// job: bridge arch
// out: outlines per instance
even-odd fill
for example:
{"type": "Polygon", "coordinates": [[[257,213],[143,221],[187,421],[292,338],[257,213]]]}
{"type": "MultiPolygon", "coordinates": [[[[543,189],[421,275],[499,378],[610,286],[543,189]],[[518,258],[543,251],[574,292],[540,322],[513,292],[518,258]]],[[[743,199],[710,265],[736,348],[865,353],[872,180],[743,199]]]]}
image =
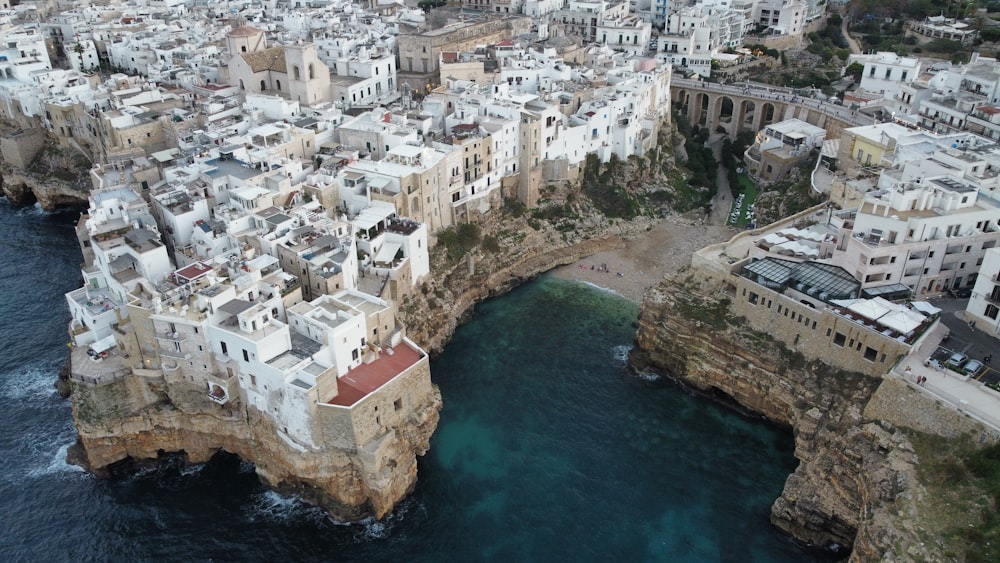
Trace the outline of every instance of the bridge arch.
{"type": "Polygon", "coordinates": [[[713,133],[720,127],[726,130],[728,134],[733,134],[733,119],[735,107],[735,102],[731,96],[723,94],[712,98],[711,105],[707,121],[707,125],[713,133]]]}
{"type": "Polygon", "coordinates": [[[751,99],[745,99],[740,102],[737,117],[736,129],[730,132],[734,137],[740,130],[747,129],[753,129],[755,120],[758,113],[757,102],[751,99]]]}

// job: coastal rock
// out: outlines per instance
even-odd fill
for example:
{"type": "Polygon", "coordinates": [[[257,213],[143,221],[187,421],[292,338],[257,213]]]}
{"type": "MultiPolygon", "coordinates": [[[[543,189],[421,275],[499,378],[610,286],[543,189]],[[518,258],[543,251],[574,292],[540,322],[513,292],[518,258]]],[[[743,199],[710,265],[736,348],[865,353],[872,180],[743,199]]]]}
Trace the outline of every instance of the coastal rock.
{"type": "Polygon", "coordinates": [[[772,506],[771,521],[798,540],[823,548],[851,549],[851,561],[877,561],[900,548],[923,550],[918,533],[899,514],[914,510],[911,492],[916,481],[916,459],[912,447],[892,423],[865,417],[865,407],[883,384],[879,378],[838,370],[820,362],[810,362],[767,335],[750,330],[736,317],[729,316],[721,286],[708,280],[693,281],[695,276],[670,276],[655,290],[648,292],[641,308],[636,344],[629,362],[637,369],[667,374],[707,394],[724,397],[793,430],[799,467],[788,478],[782,493],[772,506]]]}
{"type": "Polygon", "coordinates": [[[52,177],[41,177],[36,174],[21,170],[14,170],[7,167],[0,174],[0,183],[3,193],[13,205],[24,205],[37,202],[44,211],[52,211],[65,207],[86,207],[88,203],[88,190],[90,186],[89,178],[85,175],[75,181],[68,181],[52,177]]]}
{"type": "Polygon", "coordinates": [[[424,401],[408,413],[406,423],[387,429],[374,440],[353,451],[321,444],[318,449],[306,449],[284,438],[268,416],[238,400],[220,406],[205,399],[203,393],[168,392],[162,382],[148,375],[128,377],[98,386],[71,381],[73,389],[73,412],[78,431],[78,447],[73,447],[67,459],[98,475],[106,475],[111,467],[123,461],[157,460],[165,453],[181,453],[188,464],[205,463],[221,450],[231,453],[253,464],[261,479],[276,490],[296,495],[325,509],[337,520],[351,521],[370,516],[381,518],[412,490],[416,483],[418,457],[428,450],[431,436],[438,423],[441,400],[437,387],[432,387],[424,401]]]}

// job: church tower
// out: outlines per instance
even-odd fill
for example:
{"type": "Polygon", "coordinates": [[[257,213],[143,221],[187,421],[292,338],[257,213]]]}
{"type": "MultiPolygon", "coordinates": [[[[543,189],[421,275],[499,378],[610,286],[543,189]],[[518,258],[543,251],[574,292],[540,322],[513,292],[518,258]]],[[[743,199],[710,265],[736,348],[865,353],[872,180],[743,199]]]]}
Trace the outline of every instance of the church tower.
{"type": "Polygon", "coordinates": [[[304,43],[285,46],[286,71],[288,75],[290,99],[299,102],[303,105],[309,106],[331,101],[332,97],[330,74],[327,66],[318,58],[316,45],[312,43],[304,43]]]}

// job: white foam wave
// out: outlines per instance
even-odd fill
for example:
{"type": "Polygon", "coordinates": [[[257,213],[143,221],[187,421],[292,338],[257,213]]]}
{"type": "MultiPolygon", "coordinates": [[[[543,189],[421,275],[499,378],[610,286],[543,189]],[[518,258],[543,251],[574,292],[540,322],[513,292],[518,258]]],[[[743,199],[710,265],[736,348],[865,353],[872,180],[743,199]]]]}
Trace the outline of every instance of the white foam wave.
{"type": "Polygon", "coordinates": [[[632,345],[619,345],[613,347],[612,352],[614,360],[618,364],[623,365],[627,362],[629,354],[633,348],[632,345]]]}
{"type": "Polygon", "coordinates": [[[182,466],[179,471],[181,475],[186,477],[195,475],[201,472],[206,466],[206,464],[194,464],[190,465],[182,466]]]}
{"type": "Polygon", "coordinates": [[[295,496],[286,496],[272,490],[267,490],[255,496],[254,500],[248,508],[248,518],[253,522],[262,520],[286,522],[293,521],[301,521],[317,523],[326,518],[326,513],[319,508],[309,504],[295,496]]]}
{"type": "Polygon", "coordinates": [[[48,397],[55,393],[54,383],[57,376],[58,368],[50,366],[27,366],[0,379],[0,397],[13,400],[21,400],[35,398],[48,397]]]}
{"type": "Polygon", "coordinates": [[[392,528],[391,524],[385,520],[381,521],[371,518],[367,519],[355,524],[354,540],[358,542],[366,542],[385,539],[389,536],[392,528]]]}
{"type": "Polygon", "coordinates": [[[411,510],[416,510],[420,513],[424,511],[424,507],[409,496],[394,508],[395,509],[381,520],[376,520],[372,516],[359,521],[349,522],[338,521],[331,518],[326,519],[327,524],[348,529],[354,543],[366,543],[383,540],[391,536],[399,523],[404,519],[411,510]]]}
{"type": "Polygon", "coordinates": [[[651,382],[656,382],[661,380],[662,376],[659,374],[651,372],[644,372],[640,373],[636,373],[636,377],[644,381],[651,382]]]}
{"type": "Polygon", "coordinates": [[[613,289],[599,285],[595,283],[583,280],[580,280],[580,283],[591,287],[604,292],[616,295],[622,295],[613,289]]]}
{"type": "Polygon", "coordinates": [[[42,466],[31,469],[28,473],[28,477],[34,478],[57,474],[69,474],[86,473],[83,468],[66,462],[67,449],[72,446],[72,442],[59,447],[56,452],[47,465],[42,466]]]}

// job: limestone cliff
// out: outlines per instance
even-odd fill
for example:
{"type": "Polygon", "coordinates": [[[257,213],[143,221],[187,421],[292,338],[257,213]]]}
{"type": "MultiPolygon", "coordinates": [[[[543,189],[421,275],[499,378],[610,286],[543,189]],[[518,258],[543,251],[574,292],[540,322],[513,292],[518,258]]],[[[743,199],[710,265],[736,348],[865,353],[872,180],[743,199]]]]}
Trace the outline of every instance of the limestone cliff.
{"type": "Polygon", "coordinates": [[[325,508],[336,519],[349,521],[371,516],[381,518],[413,490],[417,476],[417,457],[428,451],[430,438],[437,425],[442,404],[437,387],[430,387],[421,397],[421,402],[407,412],[404,422],[388,428],[375,439],[353,450],[320,444],[319,449],[306,449],[283,437],[270,418],[238,398],[222,406],[209,401],[204,392],[165,381],[149,370],[141,375],[131,375],[100,385],[84,384],[71,379],[74,417],[78,431],[78,443],[69,458],[100,476],[118,462],[156,460],[165,453],[182,452],[187,463],[204,463],[222,449],[254,464],[258,475],[274,489],[293,494],[325,508]]]}
{"type": "Polygon", "coordinates": [[[37,201],[44,211],[53,211],[62,207],[86,207],[88,203],[90,181],[86,171],[78,171],[73,178],[63,177],[41,174],[26,170],[16,170],[5,166],[0,172],[0,185],[5,196],[15,205],[29,204],[37,201]]]}
{"type": "MultiPolygon", "coordinates": [[[[907,412],[930,407],[917,402],[901,409],[885,408],[904,387],[887,380],[841,371],[819,362],[809,362],[768,335],[751,330],[728,312],[728,298],[721,284],[698,278],[696,273],[673,276],[647,295],[641,309],[635,349],[630,359],[635,368],[670,375],[703,392],[724,399],[793,429],[796,455],[800,462],[772,507],[771,522],[794,537],[818,547],[851,549],[852,561],[943,560],[940,547],[924,540],[913,521],[922,492],[915,469],[919,462],[901,424],[928,431],[932,425],[908,418],[907,412]]],[[[956,434],[970,431],[975,424],[959,416],[946,414],[956,434]]]]}

